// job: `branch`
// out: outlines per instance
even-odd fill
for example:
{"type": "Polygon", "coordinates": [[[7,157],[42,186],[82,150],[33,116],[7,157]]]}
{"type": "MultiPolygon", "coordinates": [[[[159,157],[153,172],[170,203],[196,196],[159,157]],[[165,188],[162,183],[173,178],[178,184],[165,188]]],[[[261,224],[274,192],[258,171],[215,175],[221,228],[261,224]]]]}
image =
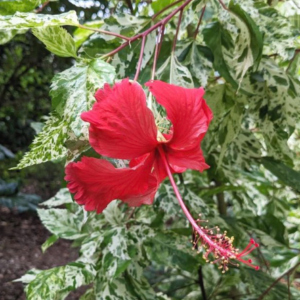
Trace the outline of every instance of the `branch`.
{"type": "Polygon", "coordinates": [[[220,5],[226,10],[228,11],[229,10],[226,6],[222,0],[219,0],[220,5]]]}
{"type": "Polygon", "coordinates": [[[126,3],[131,12],[131,14],[134,14],[134,10],[132,5],[131,0],[125,0],[126,3]]]}
{"type": "Polygon", "coordinates": [[[205,5],[202,10],[202,12],[196,28],[194,35],[194,38],[195,40],[199,32],[199,28],[202,21],[203,17],[204,14],[206,9],[206,5],[205,5]]]}
{"type": "Polygon", "coordinates": [[[41,13],[46,6],[51,2],[49,1],[51,0],[47,1],[44,3],[43,3],[41,7],[35,10],[35,13],[41,13]]]}
{"type": "Polygon", "coordinates": [[[100,33],[102,33],[108,35],[114,36],[125,40],[128,41],[130,40],[130,38],[119,34],[103,30],[96,28],[89,27],[79,24],[78,23],[77,27],[80,28],[93,31],[100,33]]]}
{"type": "Polygon", "coordinates": [[[152,16],[152,20],[155,20],[157,17],[168,9],[183,1],[184,0],[178,0],[170,4],[163,8],[163,9],[152,16]]]}
{"type": "MultiPolygon", "coordinates": [[[[225,201],[224,192],[221,192],[217,194],[218,210],[220,214],[220,215],[225,216],[227,215],[227,206],[225,201]]],[[[216,187],[221,187],[222,185],[221,181],[215,180],[215,183],[216,187]]]]}
{"type": "Polygon", "coordinates": [[[146,39],[146,34],[142,39],[142,43],[140,53],[139,59],[137,67],[136,72],[134,79],[134,81],[137,81],[141,67],[143,58],[145,45],[146,39]]]}
{"type": "MultiPolygon", "coordinates": [[[[192,2],[192,0],[187,0],[181,5],[171,13],[163,19],[146,30],[145,31],[130,38],[124,43],[117,48],[101,57],[102,59],[114,55],[124,48],[131,44],[132,42],[137,40],[141,38],[145,41],[146,36],[153,31],[160,27],[164,27],[166,23],[168,23],[178,12],[183,10],[188,4],[192,2]]],[[[136,80],[138,75],[139,71],[139,67],[141,66],[141,60],[143,53],[141,53],[137,69],[137,73],[135,77],[136,80]]],[[[144,50],[143,46],[143,42],[142,45],[142,50],[144,50]]],[[[160,49],[159,47],[158,52],[160,49]]]]}
{"type": "Polygon", "coordinates": [[[162,26],[158,29],[159,33],[156,38],[156,44],[154,56],[152,69],[151,78],[153,81],[155,77],[155,76],[157,61],[159,54],[163,38],[164,34],[164,26],[162,26]]]}
{"type": "Polygon", "coordinates": [[[184,9],[180,10],[180,14],[178,20],[178,22],[175,35],[173,40],[172,51],[173,52],[175,51],[177,40],[180,27],[180,26],[182,20],[183,10],[184,9]]]}
{"type": "Polygon", "coordinates": [[[299,53],[300,51],[300,49],[296,49],[294,54],[292,58],[289,63],[288,68],[287,66],[286,72],[288,72],[293,62],[299,53]]]}
{"type": "Polygon", "coordinates": [[[202,299],[205,300],[207,300],[206,293],[204,285],[202,270],[202,266],[200,266],[198,270],[199,284],[201,291],[202,295],[202,299]]]}
{"type": "Polygon", "coordinates": [[[263,293],[257,300],[262,300],[276,284],[284,277],[288,275],[296,269],[300,264],[300,262],[293,267],[287,271],[273,282],[263,293]]]}

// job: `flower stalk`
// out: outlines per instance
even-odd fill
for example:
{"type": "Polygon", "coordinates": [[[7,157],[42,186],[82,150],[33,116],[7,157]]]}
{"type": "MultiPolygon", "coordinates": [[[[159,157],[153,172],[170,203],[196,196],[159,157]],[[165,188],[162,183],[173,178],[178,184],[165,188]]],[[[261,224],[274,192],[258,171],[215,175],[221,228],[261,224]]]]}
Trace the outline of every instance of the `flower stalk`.
{"type": "Polygon", "coordinates": [[[160,155],[174,191],[182,210],[193,228],[193,249],[197,249],[199,254],[202,249],[204,250],[203,258],[208,262],[215,264],[219,264],[219,268],[222,269],[222,273],[225,273],[228,269],[228,264],[239,266],[238,264],[232,262],[232,260],[236,260],[244,264],[257,270],[259,270],[258,266],[253,265],[251,259],[246,260],[243,258],[249,254],[259,246],[252,238],[246,248],[241,252],[232,245],[234,238],[227,237],[227,232],[221,233],[218,227],[211,228],[200,226],[208,220],[200,220],[201,214],[199,214],[199,218],[195,220],[187,208],[181,196],[178,188],[175,182],[162,145],[158,147],[160,155]],[[213,261],[209,261],[209,255],[214,257],[213,261]]]}

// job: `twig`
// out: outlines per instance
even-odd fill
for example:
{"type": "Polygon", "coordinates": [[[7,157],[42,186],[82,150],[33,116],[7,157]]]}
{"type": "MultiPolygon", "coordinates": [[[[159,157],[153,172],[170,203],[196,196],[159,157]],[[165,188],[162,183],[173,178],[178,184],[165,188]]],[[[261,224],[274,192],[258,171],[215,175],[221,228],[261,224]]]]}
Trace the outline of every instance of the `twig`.
{"type": "Polygon", "coordinates": [[[151,80],[154,80],[155,76],[157,61],[161,44],[162,42],[164,31],[164,26],[163,26],[158,29],[159,33],[156,38],[156,44],[154,56],[152,70],[151,76],[151,80]]]}
{"type": "Polygon", "coordinates": [[[41,7],[35,10],[35,13],[41,13],[46,6],[50,3],[50,0],[45,2],[44,2],[41,7]]]}
{"type": "Polygon", "coordinates": [[[270,271],[270,269],[268,264],[261,250],[259,249],[261,248],[258,248],[258,252],[262,259],[262,260],[268,271],[269,273],[270,271]]]}
{"type": "Polygon", "coordinates": [[[206,8],[206,5],[205,5],[202,10],[202,12],[197,25],[194,35],[194,38],[195,40],[199,32],[199,28],[201,24],[206,8]]]}
{"type": "Polygon", "coordinates": [[[152,16],[152,20],[155,20],[157,17],[168,9],[183,1],[184,0],[178,0],[170,4],[163,8],[163,9],[152,16]]]}
{"type": "Polygon", "coordinates": [[[175,35],[173,40],[172,51],[173,52],[175,51],[177,40],[180,27],[182,19],[183,11],[183,10],[184,9],[180,10],[180,14],[178,20],[178,22],[175,35]]]}
{"type": "Polygon", "coordinates": [[[132,15],[133,13],[134,15],[134,10],[132,5],[131,0],[125,0],[129,9],[130,9],[132,15]]]}
{"type": "Polygon", "coordinates": [[[197,284],[197,282],[193,282],[195,283],[192,283],[179,287],[172,290],[171,292],[174,292],[184,288],[189,287],[193,285],[197,284]]]}
{"type": "Polygon", "coordinates": [[[289,300],[291,300],[290,284],[290,276],[288,273],[287,277],[288,289],[288,294],[289,300]]]}
{"type": "Polygon", "coordinates": [[[228,11],[229,10],[226,6],[222,0],[219,0],[220,5],[226,10],[228,11]]]}
{"type": "Polygon", "coordinates": [[[257,300],[262,300],[269,292],[281,279],[287,275],[288,275],[296,269],[300,264],[300,262],[293,267],[287,271],[273,282],[262,294],[257,300]]]}
{"type": "Polygon", "coordinates": [[[295,2],[297,1],[293,0],[294,5],[299,9],[300,9],[300,6],[295,2]]]}
{"type": "Polygon", "coordinates": [[[128,41],[130,40],[130,38],[116,33],[103,30],[96,28],[94,28],[86,26],[79,24],[78,23],[77,27],[88,30],[95,31],[95,32],[102,33],[107,35],[111,35],[125,40],[128,41]]]}
{"type": "Polygon", "coordinates": [[[102,56],[102,58],[104,58],[108,56],[111,56],[115,54],[127,46],[132,42],[144,36],[146,36],[154,30],[156,30],[158,27],[163,26],[171,19],[181,10],[189,4],[192,0],[187,0],[180,6],[176,9],[170,14],[162,20],[157,23],[148,29],[141,33],[135,36],[134,36],[124,43],[114,50],[102,56]]]}
{"type": "Polygon", "coordinates": [[[142,39],[142,43],[140,53],[139,59],[137,67],[136,72],[134,79],[134,81],[137,81],[141,67],[143,58],[145,45],[146,39],[146,34],[142,39]]]}
{"type": "Polygon", "coordinates": [[[202,295],[202,299],[205,300],[207,300],[206,293],[204,285],[202,270],[202,266],[200,266],[198,270],[199,284],[201,291],[202,295]]]}
{"type": "MultiPolygon", "coordinates": [[[[227,205],[225,201],[225,199],[224,192],[220,192],[216,194],[217,198],[218,210],[220,214],[220,215],[225,216],[227,215],[227,205]]],[[[215,186],[217,187],[221,187],[222,185],[223,184],[219,181],[217,180],[213,180],[215,181],[215,186]]]]}
{"type": "Polygon", "coordinates": [[[293,62],[299,53],[300,51],[300,49],[296,49],[294,54],[292,58],[289,63],[288,68],[287,66],[286,72],[288,72],[293,62]]]}

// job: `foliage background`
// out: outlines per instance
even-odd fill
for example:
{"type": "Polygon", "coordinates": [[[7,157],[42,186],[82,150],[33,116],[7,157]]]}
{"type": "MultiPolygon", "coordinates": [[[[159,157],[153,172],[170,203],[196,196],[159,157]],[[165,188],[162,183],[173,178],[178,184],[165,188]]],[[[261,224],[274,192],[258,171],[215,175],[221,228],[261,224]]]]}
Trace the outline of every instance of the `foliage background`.
{"type": "MultiPolygon", "coordinates": [[[[144,206],[134,211],[114,201],[101,216],[85,212],[73,202],[62,181],[64,162],[77,159],[82,155],[95,155],[87,143],[86,128],[78,117],[80,112],[88,109],[93,101],[93,92],[105,82],[114,80],[114,66],[117,78],[134,77],[141,44],[139,40],[116,54],[109,64],[98,58],[121,45],[121,39],[78,28],[78,23],[130,36],[141,32],[171,12],[179,3],[164,12],[153,21],[150,16],[176,1],[61,1],[48,3],[40,14],[31,12],[44,1],[19,1],[17,8],[12,1],[0,1],[0,85],[1,104],[0,113],[1,204],[23,210],[36,208],[41,199],[36,193],[46,198],[62,187],[57,194],[37,210],[40,218],[52,235],[42,247],[44,251],[60,238],[71,240],[80,253],[80,258],[74,263],[44,271],[31,270],[22,278],[28,299],[64,299],[68,293],[82,285],[91,285],[81,299],[242,299],[299,299],[299,178],[299,103],[299,26],[300,4],[296,1],[205,1],[195,0],[184,10],[175,52],[172,48],[178,17],[173,18],[167,25],[157,65],[157,78],[186,87],[205,86],[207,100],[214,113],[214,120],[202,147],[211,170],[202,174],[190,171],[177,178],[184,198],[193,214],[204,213],[211,225],[217,225],[235,236],[236,245],[241,248],[246,246],[250,237],[257,239],[261,246],[254,256],[262,271],[257,272],[243,266],[233,267],[223,276],[214,265],[206,264],[200,255],[191,250],[191,231],[182,214],[167,180],[161,187],[153,206],[144,206]],[[204,6],[206,7],[198,35],[194,34],[204,6]],[[30,152],[21,159],[37,132],[30,152]],[[7,171],[21,160],[18,171],[7,171]],[[60,15],[49,21],[44,15],[60,15]]],[[[150,34],[147,39],[139,81],[142,83],[150,79],[156,35],[150,34]]]]}

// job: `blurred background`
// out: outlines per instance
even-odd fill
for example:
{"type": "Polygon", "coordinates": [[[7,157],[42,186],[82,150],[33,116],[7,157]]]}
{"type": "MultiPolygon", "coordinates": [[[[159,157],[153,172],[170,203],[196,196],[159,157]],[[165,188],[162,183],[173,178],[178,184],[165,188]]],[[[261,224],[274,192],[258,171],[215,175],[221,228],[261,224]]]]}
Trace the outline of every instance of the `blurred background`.
{"type": "MultiPolygon", "coordinates": [[[[63,175],[62,163],[46,163],[15,171],[8,170],[16,165],[20,159],[28,149],[36,133],[40,131],[50,111],[51,101],[49,94],[50,83],[54,74],[64,70],[72,65],[71,59],[58,57],[50,53],[38,39],[29,32],[24,35],[18,35],[10,42],[0,46],[0,288],[0,300],[10,300],[25,299],[22,283],[11,283],[11,281],[18,278],[32,268],[46,269],[55,266],[62,265],[77,258],[77,250],[71,250],[69,241],[60,241],[43,255],[40,247],[50,235],[46,229],[41,223],[35,212],[38,203],[51,197],[60,189],[63,175]]],[[[57,2],[50,2],[43,10],[43,14],[57,14],[74,9],[82,22],[98,17],[108,16],[113,8],[108,8],[108,1],[87,1],[61,0],[57,2]]],[[[67,299],[79,299],[75,294],[67,299]]]]}

